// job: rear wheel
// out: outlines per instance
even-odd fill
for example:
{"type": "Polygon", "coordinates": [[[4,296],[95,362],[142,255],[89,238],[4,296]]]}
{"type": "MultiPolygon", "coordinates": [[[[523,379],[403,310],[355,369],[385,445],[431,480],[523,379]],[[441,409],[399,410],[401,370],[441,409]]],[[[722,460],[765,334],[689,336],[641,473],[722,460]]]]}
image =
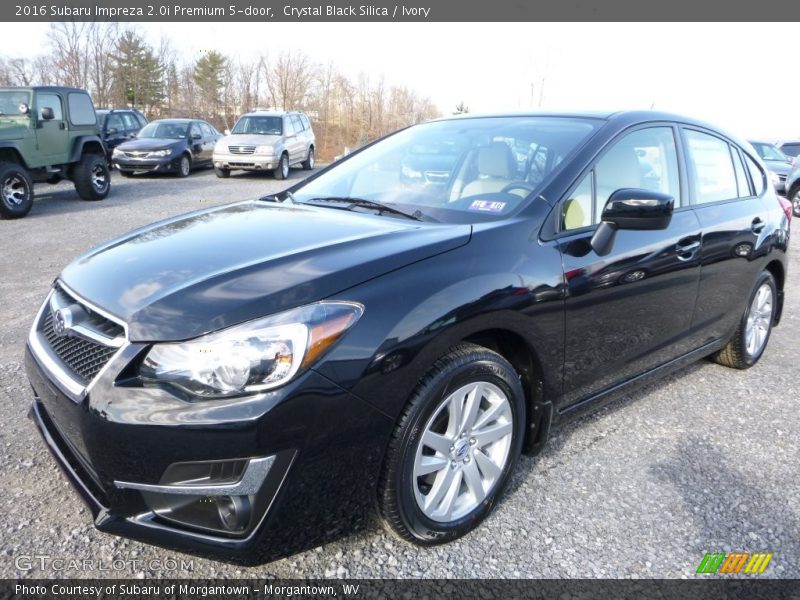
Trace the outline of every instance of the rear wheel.
{"type": "Polygon", "coordinates": [[[743,315],[733,336],[726,346],[712,357],[715,362],[735,369],[746,369],[754,365],[761,357],[768,343],[775,315],[777,299],[777,290],[774,278],[770,272],[765,271],[760,274],[743,315]]]}
{"type": "Polygon", "coordinates": [[[32,208],[34,196],[33,185],[31,180],[25,169],[14,163],[0,163],[0,218],[7,219],[23,218],[32,208]]]}
{"type": "Polygon", "coordinates": [[[95,201],[104,199],[108,194],[110,190],[110,175],[105,157],[97,154],[85,154],[81,160],[73,169],[72,177],[76,191],[83,200],[90,201],[95,201]]]}
{"type": "Polygon", "coordinates": [[[379,508],[384,522],[392,531],[406,540],[425,545],[447,542],[471,531],[489,514],[508,481],[520,454],[525,422],[525,397],[518,376],[511,365],[499,354],[473,344],[462,344],[436,362],[412,395],[389,444],[379,487],[379,508]]]}
{"type": "Polygon", "coordinates": [[[308,170],[313,170],[315,163],[315,158],[314,147],[309,147],[307,158],[302,164],[303,169],[308,170]]]}
{"type": "Polygon", "coordinates": [[[229,169],[214,167],[214,171],[216,176],[219,178],[229,178],[231,173],[229,169]]]}
{"type": "Polygon", "coordinates": [[[282,154],[277,168],[273,171],[275,179],[284,180],[288,178],[290,169],[288,156],[284,153],[282,154]]]}

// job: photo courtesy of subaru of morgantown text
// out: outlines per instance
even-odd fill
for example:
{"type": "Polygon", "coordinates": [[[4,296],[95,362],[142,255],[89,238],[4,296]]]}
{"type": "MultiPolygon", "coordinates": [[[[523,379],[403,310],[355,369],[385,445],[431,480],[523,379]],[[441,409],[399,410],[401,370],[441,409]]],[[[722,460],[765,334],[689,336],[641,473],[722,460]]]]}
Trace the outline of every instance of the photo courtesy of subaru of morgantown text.
{"type": "MultiPolygon", "coordinates": [[[[57,276],[30,329],[25,361],[35,398],[31,415],[57,462],[88,504],[98,530],[233,562],[261,563],[341,537],[376,512],[389,529],[412,544],[429,545],[452,541],[479,526],[499,500],[521,454],[541,452],[553,427],[636,385],[705,357],[737,370],[759,361],[782,314],[791,205],[776,195],[767,169],[750,144],[690,118],[652,111],[605,113],[528,113],[444,118],[409,127],[365,146],[277,194],[193,212],[133,231],[81,254],[57,276]]],[[[285,178],[290,164],[313,167],[313,139],[304,114],[255,112],[246,116],[207,158],[220,177],[257,160],[241,148],[263,148],[264,166],[285,178]],[[282,162],[282,149],[296,142],[297,150],[282,162]]],[[[139,133],[181,153],[206,126],[183,121],[148,124],[139,133]]],[[[119,169],[137,169],[125,160],[127,141],[113,155],[119,169]]],[[[172,161],[180,176],[189,170],[172,161]]]]}

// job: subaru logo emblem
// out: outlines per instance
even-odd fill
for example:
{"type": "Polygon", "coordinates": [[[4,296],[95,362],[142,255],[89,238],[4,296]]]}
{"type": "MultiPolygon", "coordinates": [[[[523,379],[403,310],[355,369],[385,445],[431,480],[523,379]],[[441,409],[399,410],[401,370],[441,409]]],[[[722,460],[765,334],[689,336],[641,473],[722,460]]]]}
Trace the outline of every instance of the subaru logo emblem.
{"type": "Polygon", "coordinates": [[[53,326],[55,334],[59,337],[62,337],[68,334],[73,325],[73,316],[71,310],[68,308],[61,308],[53,312],[53,326]]]}

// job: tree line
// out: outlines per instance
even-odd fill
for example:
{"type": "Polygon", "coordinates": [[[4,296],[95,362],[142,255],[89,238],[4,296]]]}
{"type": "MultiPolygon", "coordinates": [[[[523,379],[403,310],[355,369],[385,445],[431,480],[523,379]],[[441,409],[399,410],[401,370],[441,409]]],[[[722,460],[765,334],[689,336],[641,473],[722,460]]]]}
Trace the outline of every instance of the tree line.
{"type": "Polygon", "coordinates": [[[387,85],[382,77],[376,78],[363,74],[354,79],[343,74],[333,62],[319,64],[301,51],[287,51],[272,55],[264,54],[248,59],[234,59],[214,50],[206,51],[191,59],[181,55],[168,37],[163,37],[154,45],[134,28],[117,23],[69,22],[50,24],[45,51],[36,57],[13,57],[0,54],[0,85],[60,85],[84,88],[92,94],[96,106],[116,108],[131,107],[141,110],[150,119],[166,117],[192,117],[207,120],[221,130],[231,128],[238,115],[258,107],[307,111],[317,136],[317,155],[327,160],[341,153],[345,147],[356,147],[392,131],[440,114],[431,101],[405,86],[387,85]]]}

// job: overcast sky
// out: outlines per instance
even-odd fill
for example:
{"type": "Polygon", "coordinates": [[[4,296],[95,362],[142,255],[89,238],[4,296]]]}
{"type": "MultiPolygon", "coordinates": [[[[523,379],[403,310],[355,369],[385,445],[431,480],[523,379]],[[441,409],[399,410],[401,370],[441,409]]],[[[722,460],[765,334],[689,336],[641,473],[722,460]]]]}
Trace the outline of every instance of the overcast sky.
{"type": "MultiPolygon", "coordinates": [[[[301,49],[316,62],[332,61],[351,77],[363,73],[408,86],[429,97],[447,114],[462,100],[473,113],[539,108],[547,110],[655,108],[705,119],[745,138],[787,139],[800,137],[800,83],[791,70],[794,58],[789,42],[797,32],[794,24],[711,24],[499,23],[495,24],[441,23],[278,23],[186,24],[137,24],[136,28],[154,42],[165,33],[186,57],[198,56],[202,50],[214,49],[234,58],[301,49]]],[[[48,24],[4,24],[0,24],[4,54],[44,46],[48,24]]]]}

